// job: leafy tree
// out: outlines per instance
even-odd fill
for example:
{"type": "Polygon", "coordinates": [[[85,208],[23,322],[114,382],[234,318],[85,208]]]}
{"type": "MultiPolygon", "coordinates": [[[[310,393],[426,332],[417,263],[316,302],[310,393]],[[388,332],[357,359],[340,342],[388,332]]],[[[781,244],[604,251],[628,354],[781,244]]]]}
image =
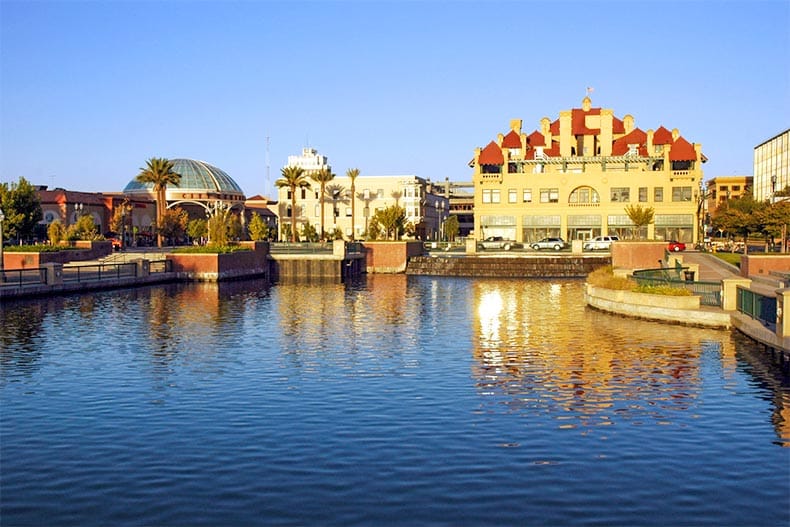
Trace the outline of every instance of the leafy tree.
{"type": "Polygon", "coordinates": [[[270,234],[270,229],[259,213],[254,212],[248,225],[248,232],[251,240],[256,241],[267,240],[270,234]]]}
{"type": "Polygon", "coordinates": [[[294,235],[290,224],[281,224],[281,239],[286,240],[290,239],[293,242],[297,241],[294,235]]]}
{"type": "Polygon", "coordinates": [[[717,208],[713,221],[716,228],[743,236],[744,246],[744,254],[748,253],[748,238],[751,233],[756,232],[760,232],[762,228],[759,216],[758,211],[765,204],[755,201],[750,194],[745,194],[738,199],[728,200],[724,205],[717,208]]]}
{"type": "Polygon", "coordinates": [[[781,252],[787,252],[783,238],[787,237],[787,226],[790,225],[790,201],[782,201],[763,207],[757,214],[761,225],[766,236],[766,241],[769,237],[772,239],[780,238],[782,245],[781,252]]]}
{"type": "Polygon", "coordinates": [[[207,225],[207,221],[203,219],[191,219],[187,225],[186,232],[190,239],[195,240],[200,240],[206,237],[208,233],[207,225]]]}
{"type": "MultiPolygon", "coordinates": [[[[173,170],[174,163],[168,159],[155,157],[146,161],[146,167],[140,168],[141,172],[136,177],[136,181],[145,184],[152,184],[156,199],[157,206],[156,211],[157,214],[156,219],[157,226],[162,224],[162,217],[166,208],[166,190],[168,185],[179,185],[182,176],[173,170]]],[[[160,232],[157,236],[158,247],[162,247],[162,235],[160,232]]]]}
{"type": "Polygon", "coordinates": [[[403,233],[406,221],[406,213],[405,209],[397,205],[393,205],[377,211],[374,215],[374,219],[377,225],[381,228],[386,239],[399,240],[403,233]]]}
{"type": "Polygon", "coordinates": [[[176,243],[176,240],[183,237],[186,232],[189,219],[188,214],[185,210],[178,208],[169,209],[164,212],[157,227],[157,233],[169,241],[171,245],[176,243]]]}
{"type": "Polygon", "coordinates": [[[3,239],[12,239],[25,240],[33,237],[37,226],[43,216],[39,195],[36,190],[25,178],[21,177],[17,183],[0,183],[0,208],[5,216],[3,223],[3,239]]]}
{"type": "Polygon", "coordinates": [[[779,197],[785,197],[790,196],[790,185],[786,185],[783,189],[775,192],[774,196],[779,197]]]}
{"type": "Polygon", "coordinates": [[[324,197],[326,194],[326,184],[330,182],[335,178],[335,174],[333,174],[329,168],[323,168],[322,169],[315,171],[310,174],[310,178],[314,181],[319,184],[320,208],[320,228],[321,238],[324,239],[325,237],[324,221],[325,217],[324,210],[324,205],[325,201],[324,197]]]}
{"type": "Polygon", "coordinates": [[[207,222],[209,244],[213,246],[223,246],[227,245],[233,234],[231,231],[231,213],[229,208],[224,209],[216,209],[207,222]]]}
{"type": "Polygon", "coordinates": [[[66,240],[67,233],[66,228],[60,220],[58,218],[48,225],[47,231],[48,237],[52,245],[58,245],[62,241],[66,240]]]}
{"type": "Polygon", "coordinates": [[[347,169],[346,175],[350,180],[351,183],[350,188],[351,210],[351,229],[352,227],[351,241],[354,241],[356,236],[355,221],[355,200],[354,198],[356,194],[355,187],[355,182],[360,173],[359,169],[355,168],[347,169]]]}
{"type": "Polygon", "coordinates": [[[242,239],[244,235],[244,229],[241,223],[239,214],[230,214],[227,220],[228,233],[230,241],[238,241],[242,239]]]}
{"type": "Polygon", "coordinates": [[[634,225],[638,237],[641,236],[642,228],[647,226],[654,221],[655,209],[652,207],[644,207],[640,204],[632,204],[624,208],[627,215],[634,225]]]}
{"type": "Polygon", "coordinates": [[[305,222],[302,229],[301,235],[304,240],[308,242],[318,242],[319,238],[318,234],[315,228],[309,222],[305,222]]]}
{"type": "Polygon", "coordinates": [[[460,226],[458,218],[456,214],[450,214],[444,223],[444,234],[447,241],[454,241],[458,234],[460,230],[460,226]]]}
{"type": "Polygon", "coordinates": [[[96,240],[100,238],[98,231],[91,214],[86,214],[79,217],[75,223],[69,226],[66,232],[66,237],[69,241],[80,240],[87,241],[96,240]]]}
{"type": "Polygon", "coordinates": [[[288,188],[291,196],[291,224],[292,228],[289,230],[290,234],[291,242],[296,242],[297,233],[296,226],[296,193],[297,189],[310,188],[310,184],[305,175],[304,171],[301,167],[289,166],[281,169],[281,173],[282,177],[275,181],[275,185],[279,188],[288,188]]]}
{"type": "Polygon", "coordinates": [[[340,227],[335,227],[331,233],[330,234],[330,239],[335,240],[343,240],[344,238],[342,230],[340,227]]]}

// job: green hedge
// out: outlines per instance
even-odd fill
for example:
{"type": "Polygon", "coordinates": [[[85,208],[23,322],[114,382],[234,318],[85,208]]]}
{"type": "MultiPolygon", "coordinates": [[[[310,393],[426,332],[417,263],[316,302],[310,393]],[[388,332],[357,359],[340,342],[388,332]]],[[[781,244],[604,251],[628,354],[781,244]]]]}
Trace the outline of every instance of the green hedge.
{"type": "Polygon", "coordinates": [[[4,245],[3,250],[7,252],[32,252],[36,253],[49,252],[55,252],[73,250],[78,250],[80,248],[64,246],[40,245],[4,245]]]}
{"type": "Polygon", "coordinates": [[[204,246],[195,246],[181,247],[173,250],[172,253],[191,254],[227,254],[236,252],[251,251],[251,248],[239,246],[223,246],[208,245],[204,246]]]}

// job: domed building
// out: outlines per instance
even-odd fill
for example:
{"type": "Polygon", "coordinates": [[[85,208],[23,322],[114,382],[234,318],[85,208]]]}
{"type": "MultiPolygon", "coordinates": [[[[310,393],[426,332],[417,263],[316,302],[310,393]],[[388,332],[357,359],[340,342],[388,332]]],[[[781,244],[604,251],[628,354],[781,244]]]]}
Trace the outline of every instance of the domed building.
{"type": "MultiPolygon", "coordinates": [[[[245,195],[237,183],[223,170],[202,161],[187,159],[170,159],[173,163],[173,171],[181,175],[181,182],[177,185],[168,186],[166,190],[166,199],[168,208],[179,206],[190,212],[194,208],[189,205],[201,207],[206,213],[213,211],[217,207],[236,209],[240,211],[244,208],[245,195]]],[[[132,179],[123,190],[124,195],[135,196],[146,195],[154,199],[153,183],[144,184],[132,179]]]]}

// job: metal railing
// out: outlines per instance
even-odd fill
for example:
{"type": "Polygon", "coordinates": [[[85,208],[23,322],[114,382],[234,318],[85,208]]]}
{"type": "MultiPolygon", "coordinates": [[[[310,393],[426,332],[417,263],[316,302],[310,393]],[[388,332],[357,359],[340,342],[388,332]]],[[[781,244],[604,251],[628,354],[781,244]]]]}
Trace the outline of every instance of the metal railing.
{"type": "Polygon", "coordinates": [[[4,286],[19,287],[30,285],[38,285],[47,283],[47,270],[44,268],[29,268],[27,269],[17,269],[0,271],[0,287],[4,286]]]}
{"type": "Polygon", "coordinates": [[[777,301],[776,297],[766,296],[747,288],[739,286],[737,288],[736,306],[738,311],[774,329],[775,330],[777,318],[777,301]]]}
{"type": "Polygon", "coordinates": [[[722,303],[722,285],[720,282],[704,281],[694,281],[692,272],[686,267],[677,267],[671,268],[666,267],[654,269],[638,270],[631,273],[638,285],[659,286],[666,286],[678,288],[683,288],[691,291],[693,295],[700,296],[700,305],[715,306],[721,307],[722,303]]]}
{"type": "Polygon", "coordinates": [[[149,273],[165,273],[172,272],[173,268],[173,264],[172,260],[165,259],[163,260],[155,260],[149,262],[149,273]]]}
{"type": "Polygon", "coordinates": [[[332,243],[323,243],[319,242],[315,243],[307,242],[299,242],[295,243],[287,242],[270,243],[270,253],[275,254],[320,254],[325,253],[332,254],[333,250],[333,246],[332,243]]]}
{"type": "Polygon", "coordinates": [[[124,277],[137,277],[137,263],[118,263],[116,264],[93,264],[74,266],[63,266],[63,282],[76,282],[93,281],[105,279],[118,279],[124,277]]]}

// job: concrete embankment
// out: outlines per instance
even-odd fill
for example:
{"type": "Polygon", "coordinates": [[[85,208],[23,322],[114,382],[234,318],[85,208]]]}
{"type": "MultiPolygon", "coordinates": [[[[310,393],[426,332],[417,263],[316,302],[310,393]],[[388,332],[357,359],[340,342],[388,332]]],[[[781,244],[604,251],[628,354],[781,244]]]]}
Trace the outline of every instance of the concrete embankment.
{"type": "Polygon", "coordinates": [[[611,263],[610,255],[565,255],[483,256],[475,255],[473,256],[419,256],[409,259],[405,274],[414,275],[469,277],[521,278],[583,278],[595,269],[611,263]]]}

